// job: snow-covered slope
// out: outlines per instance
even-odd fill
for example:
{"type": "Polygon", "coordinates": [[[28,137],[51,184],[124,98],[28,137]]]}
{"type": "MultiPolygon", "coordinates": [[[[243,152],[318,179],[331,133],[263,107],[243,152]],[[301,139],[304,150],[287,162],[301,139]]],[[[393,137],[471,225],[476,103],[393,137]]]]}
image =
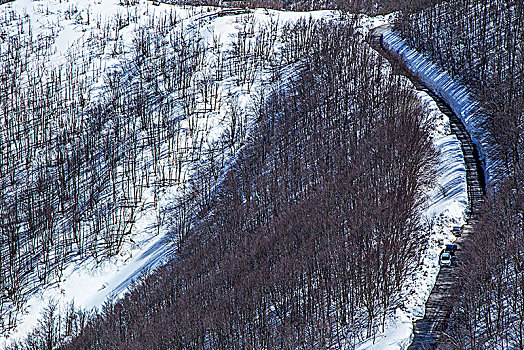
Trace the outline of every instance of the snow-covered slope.
{"type": "MultiPolygon", "coordinates": [[[[119,29],[114,49],[101,54],[98,63],[101,70],[106,73],[126,66],[137,30],[147,24],[149,19],[171,13],[182,19],[181,26],[192,31],[196,40],[203,40],[206,47],[213,47],[219,42],[225,50],[230,47],[242,24],[252,20],[259,22],[287,22],[309,17],[329,19],[338,18],[333,12],[325,11],[309,13],[297,13],[257,10],[252,14],[218,17],[215,9],[171,6],[162,4],[156,7],[147,1],[139,1],[134,6],[121,6],[119,0],[47,0],[43,1],[18,0],[0,6],[0,16],[13,12],[30,18],[34,35],[50,35],[53,39],[53,54],[46,64],[60,66],[76,55],[83,44],[91,39],[91,33],[98,30],[97,25],[125,18],[135,18],[130,24],[119,29]]],[[[6,339],[0,340],[0,347],[22,338],[37,325],[40,314],[51,299],[64,309],[72,301],[76,307],[88,309],[101,307],[105,302],[121,295],[135,278],[165,261],[176,247],[176,241],[172,240],[169,224],[161,224],[158,216],[181,199],[180,187],[168,186],[159,193],[146,189],[142,205],[143,210],[138,215],[130,237],[117,256],[98,262],[94,259],[74,261],[65,268],[61,280],[31,296],[24,307],[25,311],[16,330],[6,339]],[[153,197],[159,196],[157,208],[153,208],[153,197]]],[[[447,120],[424,94],[421,98],[428,101],[428,111],[436,121],[437,127],[434,134],[435,145],[441,152],[437,173],[437,186],[428,193],[428,207],[425,214],[427,229],[433,233],[420,269],[406,285],[399,308],[393,310],[387,321],[385,330],[375,338],[358,345],[358,349],[402,349],[410,341],[413,320],[422,316],[425,302],[438,272],[438,253],[443,245],[451,240],[450,227],[463,223],[466,204],[465,172],[458,142],[450,133],[447,120]]],[[[264,69],[260,66],[252,86],[238,85],[233,77],[220,81],[218,88],[223,99],[233,101],[243,114],[248,115],[251,97],[265,80],[264,69]]],[[[218,139],[227,130],[226,117],[231,104],[225,103],[218,113],[209,113],[208,145],[218,139]]],[[[362,32],[385,23],[386,18],[362,18],[362,32]]],[[[103,73],[101,78],[94,81],[90,92],[94,98],[102,94],[105,82],[103,73]]],[[[193,170],[187,166],[185,178],[190,178],[193,170]]]]}
{"type": "MultiPolygon", "coordinates": [[[[48,68],[61,66],[77,56],[79,61],[91,54],[97,55],[91,68],[92,82],[89,92],[93,101],[104,98],[108,75],[134,68],[129,63],[135,49],[135,38],[150,24],[152,19],[177,18],[179,29],[187,36],[199,41],[208,51],[203,71],[198,73],[198,79],[208,76],[215,77],[217,73],[217,55],[224,59],[222,70],[227,71],[227,58],[233,48],[238,32],[245,29],[257,31],[259,24],[271,22],[280,24],[302,18],[331,18],[337,15],[330,11],[321,11],[313,13],[282,13],[260,9],[252,13],[236,16],[217,16],[218,9],[199,7],[183,7],[162,4],[158,6],[148,1],[137,1],[133,6],[121,6],[119,0],[49,0],[43,1],[19,0],[0,6],[0,17],[16,14],[30,24],[33,37],[48,36],[52,44],[52,54],[46,62],[48,68]],[[97,54],[83,49],[93,41],[93,34],[106,26],[114,31],[114,36],[103,44],[104,50],[97,54]],[[100,70],[99,77],[95,75],[94,70],[100,70]]],[[[42,312],[51,300],[64,310],[72,301],[76,307],[84,309],[99,308],[106,302],[123,294],[134,280],[143,273],[153,269],[170,257],[177,243],[172,234],[170,208],[176,207],[183,197],[183,183],[161,188],[145,188],[132,230],[117,255],[107,259],[86,258],[72,261],[62,272],[60,280],[54,280],[51,286],[41,288],[28,299],[16,329],[6,338],[0,339],[0,347],[21,339],[35,327],[42,312]]],[[[263,66],[250,67],[254,73],[253,77],[244,76],[251,73],[249,69],[237,72],[226,72],[218,81],[217,91],[219,95],[220,106],[217,111],[206,111],[197,104],[195,108],[203,117],[198,121],[205,120],[205,140],[190,137],[187,132],[191,127],[188,120],[180,119],[181,138],[189,148],[195,142],[202,142],[204,151],[229,132],[228,115],[234,108],[248,124],[252,96],[257,94],[266,77],[263,66]]],[[[195,171],[196,163],[184,165],[180,177],[189,181],[195,171]]],[[[151,166],[151,157],[144,154],[142,162],[146,168],[151,166]]],[[[15,35],[17,27],[5,28],[7,35],[15,35]]],[[[163,45],[169,46],[170,35],[165,36],[163,45]]]]}
{"type": "Polygon", "coordinates": [[[433,63],[427,57],[408,46],[407,42],[392,30],[387,30],[383,36],[383,43],[393,52],[400,56],[412,71],[418,74],[419,78],[448,103],[455,113],[460,117],[472,139],[479,150],[483,166],[488,187],[493,187],[499,181],[502,174],[500,168],[502,163],[498,160],[497,153],[497,147],[489,130],[487,124],[487,118],[478,110],[479,104],[465,86],[451,77],[447,72],[433,63]]]}

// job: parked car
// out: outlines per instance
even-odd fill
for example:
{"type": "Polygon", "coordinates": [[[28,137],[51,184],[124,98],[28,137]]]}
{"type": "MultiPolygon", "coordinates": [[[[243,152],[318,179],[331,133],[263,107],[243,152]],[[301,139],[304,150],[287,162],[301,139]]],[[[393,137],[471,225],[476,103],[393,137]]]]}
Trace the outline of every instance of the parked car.
{"type": "Polygon", "coordinates": [[[456,236],[456,237],[460,237],[462,234],[462,227],[458,226],[454,226],[452,229],[452,234],[456,236]]]}
{"type": "Polygon", "coordinates": [[[445,267],[450,267],[451,265],[451,260],[452,258],[450,253],[446,251],[443,251],[440,256],[440,266],[445,267]]]}
{"type": "Polygon", "coordinates": [[[452,255],[454,255],[454,254],[457,249],[457,245],[453,244],[447,244],[445,248],[446,249],[444,250],[452,255]]]}

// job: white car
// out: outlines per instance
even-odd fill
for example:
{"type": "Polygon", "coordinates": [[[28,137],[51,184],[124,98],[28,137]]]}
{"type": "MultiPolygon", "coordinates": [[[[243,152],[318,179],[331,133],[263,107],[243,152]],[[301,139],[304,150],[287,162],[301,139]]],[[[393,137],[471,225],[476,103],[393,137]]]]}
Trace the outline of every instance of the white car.
{"type": "Polygon", "coordinates": [[[442,253],[440,257],[440,266],[451,266],[451,255],[450,253],[445,251],[445,252],[442,253]]]}

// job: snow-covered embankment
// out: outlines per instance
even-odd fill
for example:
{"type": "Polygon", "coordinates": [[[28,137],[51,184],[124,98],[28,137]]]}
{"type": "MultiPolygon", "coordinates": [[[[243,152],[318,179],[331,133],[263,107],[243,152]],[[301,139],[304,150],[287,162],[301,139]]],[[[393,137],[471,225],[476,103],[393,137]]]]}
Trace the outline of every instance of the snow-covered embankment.
{"type": "Polygon", "coordinates": [[[449,74],[422,54],[411,48],[405,40],[401,38],[399,34],[392,30],[387,30],[383,35],[383,43],[385,47],[402,59],[409,69],[418,76],[419,79],[441,97],[453,110],[461,120],[471,137],[479,152],[485,176],[486,183],[488,188],[492,188],[498,181],[502,172],[500,170],[502,164],[497,158],[498,148],[488,127],[487,117],[480,112],[479,107],[479,103],[463,84],[455,79],[449,74]]]}

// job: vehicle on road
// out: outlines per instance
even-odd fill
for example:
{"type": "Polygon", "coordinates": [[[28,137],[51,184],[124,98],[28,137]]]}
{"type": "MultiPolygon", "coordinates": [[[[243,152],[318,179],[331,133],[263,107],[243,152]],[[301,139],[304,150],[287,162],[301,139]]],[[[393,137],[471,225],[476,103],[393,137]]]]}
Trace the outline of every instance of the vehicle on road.
{"type": "Polygon", "coordinates": [[[440,256],[440,266],[443,267],[450,267],[451,265],[451,255],[449,252],[445,251],[443,251],[440,256]]]}
{"type": "Polygon", "coordinates": [[[449,254],[453,256],[455,252],[457,249],[457,245],[453,244],[447,244],[445,248],[445,251],[449,253],[449,254]]]}
{"type": "Polygon", "coordinates": [[[462,227],[458,226],[454,226],[452,229],[452,234],[456,236],[456,237],[460,237],[462,234],[462,227]]]}

